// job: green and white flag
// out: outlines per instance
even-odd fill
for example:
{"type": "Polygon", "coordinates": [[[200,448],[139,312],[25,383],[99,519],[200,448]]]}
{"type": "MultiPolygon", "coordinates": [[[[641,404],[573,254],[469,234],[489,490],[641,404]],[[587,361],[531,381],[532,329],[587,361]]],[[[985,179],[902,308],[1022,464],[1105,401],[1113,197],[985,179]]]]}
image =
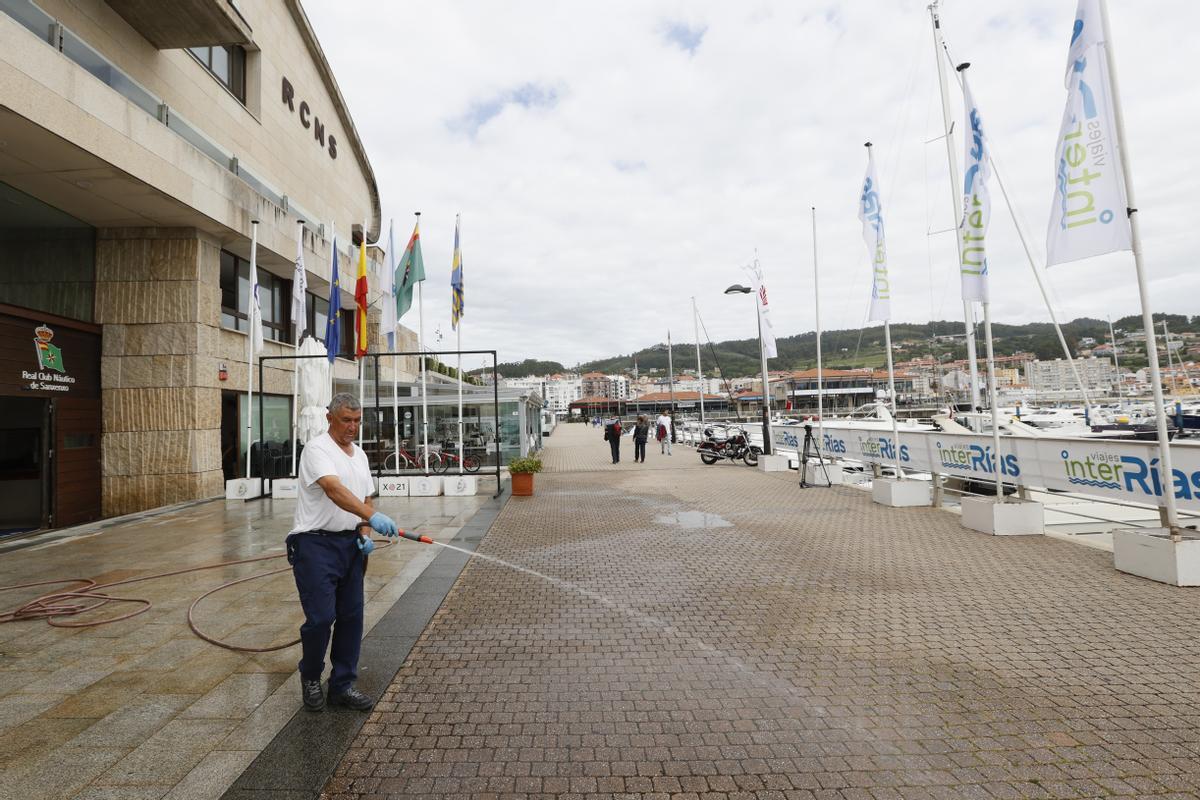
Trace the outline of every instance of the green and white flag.
{"type": "Polygon", "coordinates": [[[396,321],[400,320],[413,304],[413,291],[416,284],[424,280],[425,276],[419,237],[419,222],[414,227],[414,231],[404,252],[400,263],[396,268],[394,277],[396,289],[396,321]]]}

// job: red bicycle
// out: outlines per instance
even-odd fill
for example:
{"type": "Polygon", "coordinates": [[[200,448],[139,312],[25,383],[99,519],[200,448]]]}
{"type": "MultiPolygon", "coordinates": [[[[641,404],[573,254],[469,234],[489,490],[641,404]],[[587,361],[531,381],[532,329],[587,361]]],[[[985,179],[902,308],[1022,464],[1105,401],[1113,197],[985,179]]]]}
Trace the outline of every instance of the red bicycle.
{"type": "MultiPolygon", "coordinates": [[[[437,460],[433,466],[440,473],[446,473],[458,464],[459,460],[457,453],[457,444],[452,442],[443,442],[440,452],[430,454],[437,460]]],[[[473,474],[478,472],[481,466],[481,461],[475,456],[464,452],[462,463],[462,469],[467,473],[473,474]]]]}
{"type": "Polygon", "coordinates": [[[394,451],[385,458],[383,467],[385,471],[417,470],[425,472],[446,471],[441,465],[441,455],[430,450],[415,455],[402,446],[398,451],[394,451]]]}

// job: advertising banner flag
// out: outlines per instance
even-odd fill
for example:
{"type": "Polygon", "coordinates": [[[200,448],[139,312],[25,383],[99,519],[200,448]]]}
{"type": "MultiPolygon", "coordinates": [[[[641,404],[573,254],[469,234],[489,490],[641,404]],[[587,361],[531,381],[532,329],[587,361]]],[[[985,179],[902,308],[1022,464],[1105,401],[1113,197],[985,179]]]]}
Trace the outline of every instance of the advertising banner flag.
{"type": "Polygon", "coordinates": [[[303,254],[303,225],[298,225],[297,247],[292,288],[291,318],[295,327],[295,343],[299,344],[307,330],[306,296],[307,292],[307,280],[303,254]]]}
{"type": "Polygon", "coordinates": [[[986,253],[986,235],[989,225],[991,208],[987,182],[991,174],[990,156],[980,113],[971,93],[965,71],[962,75],[966,117],[964,191],[963,198],[963,214],[959,226],[959,235],[961,254],[960,265],[963,301],[988,302],[988,261],[986,253]]]}
{"type": "Polygon", "coordinates": [[[863,236],[872,260],[873,282],[869,321],[888,321],[890,317],[890,282],[888,276],[885,236],[881,200],[872,152],[868,146],[868,167],[861,190],[858,216],[863,226],[863,236]]]}
{"type": "Polygon", "coordinates": [[[249,319],[249,327],[248,348],[249,352],[248,361],[252,363],[254,354],[261,352],[264,347],[264,341],[262,325],[262,312],[260,298],[260,287],[257,277],[257,225],[255,225],[251,249],[251,256],[249,264],[250,292],[248,313],[249,319]]]}
{"type": "Polygon", "coordinates": [[[777,347],[770,316],[770,309],[761,266],[757,258],[752,265],[745,268],[750,276],[755,294],[761,332],[763,349],[767,358],[773,358],[777,356],[777,347]]]}
{"type": "Polygon", "coordinates": [[[1056,145],[1055,166],[1055,189],[1047,238],[1047,265],[1053,265],[1132,248],[1125,190],[1115,125],[1113,104],[1099,0],[1080,0],[1073,28],[1065,80],[1068,96],[1056,145]]]}

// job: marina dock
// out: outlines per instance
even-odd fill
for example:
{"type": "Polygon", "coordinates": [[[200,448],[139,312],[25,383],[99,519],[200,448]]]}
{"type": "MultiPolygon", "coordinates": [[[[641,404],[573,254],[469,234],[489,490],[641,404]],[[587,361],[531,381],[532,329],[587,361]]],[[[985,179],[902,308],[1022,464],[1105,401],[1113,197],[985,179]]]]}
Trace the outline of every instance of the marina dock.
{"type": "MultiPolygon", "coordinates": [[[[950,511],[878,507],[861,488],[798,489],[795,473],[764,473],[728,462],[707,467],[684,445],[667,457],[652,442],[646,464],[611,464],[599,428],[561,424],[548,442],[533,498],[382,499],[382,507],[406,525],[475,555],[405,542],[372,555],[362,681],[382,698],[371,714],[301,712],[292,651],[254,657],[215,649],[190,634],[183,617],[192,597],[236,572],[145,584],[134,593],[154,599],[152,612],[111,626],[68,631],[29,621],[4,626],[0,796],[37,798],[476,797],[1050,798],[1200,796],[1200,743],[1195,739],[1200,598],[1194,592],[1117,573],[1107,552],[1047,536],[991,537],[963,529],[950,511]]],[[[290,501],[239,503],[217,501],[11,552],[1,563],[3,584],[55,575],[117,574],[261,553],[279,546],[292,516],[290,501]]],[[[229,638],[286,638],[301,619],[287,573],[206,606],[202,621],[229,638]]]]}

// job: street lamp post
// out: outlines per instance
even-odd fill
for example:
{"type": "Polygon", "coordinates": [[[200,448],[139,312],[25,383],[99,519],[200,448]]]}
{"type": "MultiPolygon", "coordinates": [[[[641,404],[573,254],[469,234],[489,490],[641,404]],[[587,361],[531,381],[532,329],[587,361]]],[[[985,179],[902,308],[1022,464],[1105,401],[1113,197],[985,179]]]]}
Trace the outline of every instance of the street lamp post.
{"type": "MultiPolygon", "coordinates": [[[[762,335],[761,318],[756,304],[755,312],[758,335],[758,343],[760,358],[762,389],[762,399],[763,455],[771,455],[773,451],[772,447],[770,421],[770,390],[766,358],[762,342],[762,335]]],[[[727,288],[723,293],[728,294],[750,294],[754,291],[749,287],[736,284],[727,288]]]]}

